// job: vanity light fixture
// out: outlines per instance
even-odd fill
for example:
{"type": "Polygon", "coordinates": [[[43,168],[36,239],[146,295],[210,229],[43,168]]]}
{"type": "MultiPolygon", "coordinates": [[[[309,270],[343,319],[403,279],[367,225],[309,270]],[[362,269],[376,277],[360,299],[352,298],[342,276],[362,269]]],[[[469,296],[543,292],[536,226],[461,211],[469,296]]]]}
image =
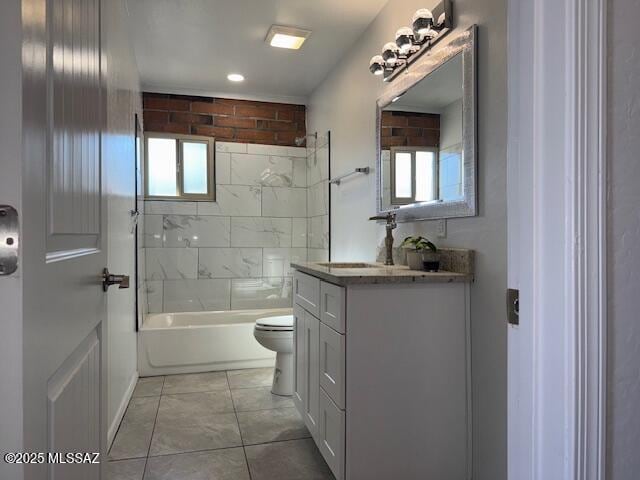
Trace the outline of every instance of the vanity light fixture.
{"type": "Polygon", "coordinates": [[[295,27],[291,27],[276,25],[272,25],[264,41],[273,47],[280,48],[297,50],[301,48],[304,43],[311,33],[311,31],[295,27]]]}
{"type": "Polygon", "coordinates": [[[370,62],[370,72],[376,75],[382,75],[385,82],[393,80],[399,72],[406,69],[421,55],[427,51],[453,29],[452,6],[452,0],[444,0],[432,10],[423,7],[416,11],[412,18],[411,27],[402,27],[396,31],[395,42],[389,42],[384,45],[381,55],[373,56],[370,62]]]}
{"type": "Polygon", "coordinates": [[[232,82],[241,82],[245,79],[243,75],[236,73],[231,73],[227,75],[227,79],[232,82]]]}

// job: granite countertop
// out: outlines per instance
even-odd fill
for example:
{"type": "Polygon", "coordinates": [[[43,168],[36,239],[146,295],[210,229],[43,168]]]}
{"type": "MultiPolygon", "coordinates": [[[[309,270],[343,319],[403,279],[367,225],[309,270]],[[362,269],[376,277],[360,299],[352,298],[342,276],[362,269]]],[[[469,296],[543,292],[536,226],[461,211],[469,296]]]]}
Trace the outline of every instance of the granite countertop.
{"type": "Polygon", "coordinates": [[[352,264],[348,263],[336,263],[332,266],[322,262],[291,263],[292,268],[338,285],[406,283],[438,283],[469,282],[473,280],[473,275],[469,273],[459,273],[442,270],[435,272],[431,272],[411,270],[406,266],[399,265],[387,266],[381,263],[360,262],[352,264]],[[338,268],[334,265],[343,265],[338,268]],[[346,268],[345,265],[353,265],[346,268]]]}

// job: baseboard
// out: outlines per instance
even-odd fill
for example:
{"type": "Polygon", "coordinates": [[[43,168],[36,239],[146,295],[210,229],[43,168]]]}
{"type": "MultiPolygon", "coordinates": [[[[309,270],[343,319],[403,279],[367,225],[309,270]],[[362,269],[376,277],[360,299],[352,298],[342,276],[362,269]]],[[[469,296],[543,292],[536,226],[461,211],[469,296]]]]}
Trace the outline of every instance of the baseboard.
{"type": "Polygon", "coordinates": [[[207,364],[203,364],[176,366],[153,367],[143,360],[139,362],[139,376],[144,377],[167,375],[199,373],[241,369],[274,367],[275,363],[275,351],[273,357],[256,360],[243,360],[223,362],[215,362],[207,364]]]}
{"type": "Polygon", "coordinates": [[[116,413],[115,417],[108,430],[108,447],[107,452],[110,448],[114,439],[132,396],[138,380],[138,371],[135,371],[133,375],[116,413]]]}

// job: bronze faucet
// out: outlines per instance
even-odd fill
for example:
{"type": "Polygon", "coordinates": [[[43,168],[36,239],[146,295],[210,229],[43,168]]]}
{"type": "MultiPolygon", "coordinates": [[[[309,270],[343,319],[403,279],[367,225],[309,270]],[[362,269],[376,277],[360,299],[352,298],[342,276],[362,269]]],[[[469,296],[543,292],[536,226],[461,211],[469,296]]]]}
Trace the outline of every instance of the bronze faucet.
{"type": "Polygon", "coordinates": [[[394,265],[393,256],[393,229],[397,228],[396,217],[396,213],[390,212],[385,215],[377,216],[370,217],[369,220],[386,220],[386,235],[385,239],[386,255],[385,265],[394,265]]]}

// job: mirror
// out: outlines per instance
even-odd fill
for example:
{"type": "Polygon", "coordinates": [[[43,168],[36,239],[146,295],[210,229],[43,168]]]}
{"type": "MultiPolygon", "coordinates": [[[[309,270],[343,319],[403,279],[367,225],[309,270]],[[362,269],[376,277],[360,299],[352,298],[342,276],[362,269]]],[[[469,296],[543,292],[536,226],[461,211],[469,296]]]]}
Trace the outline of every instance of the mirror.
{"type": "Polygon", "coordinates": [[[377,210],[379,214],[395,210],[399,221],[470,216],[476,215],[476,205],[475,44],[475,26],[454,38],[451,43],[431,51],[412,65],[406,74],[399,75],[387,89],[385,95],[378,100],[378,201],[377,210]]]}

